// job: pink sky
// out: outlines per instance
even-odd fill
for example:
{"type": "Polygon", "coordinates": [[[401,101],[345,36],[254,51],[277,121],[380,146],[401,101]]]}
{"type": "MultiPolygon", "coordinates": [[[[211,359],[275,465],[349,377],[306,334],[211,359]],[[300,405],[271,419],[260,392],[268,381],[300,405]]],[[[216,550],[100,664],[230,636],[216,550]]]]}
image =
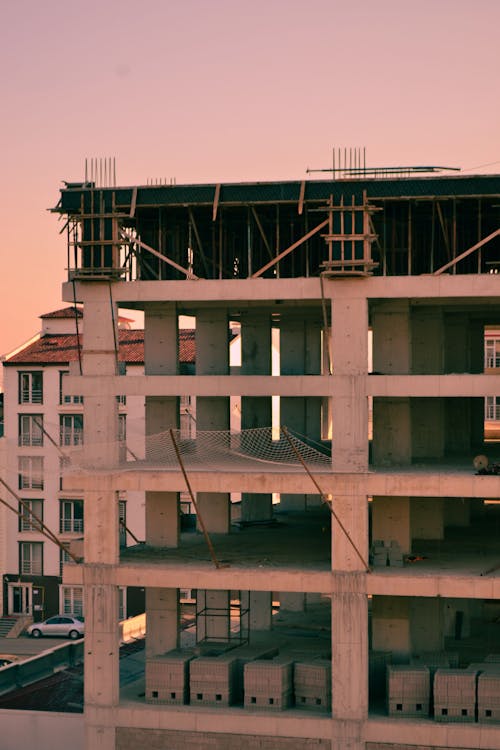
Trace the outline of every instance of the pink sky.
{"type": "Polygon", "coordinates": [[[84,179],[84,157],[116,156],[118,184],[144,184],[150,178],[174,178],[180,182],[304,179],[306,168],[329,166],[332,147],[366,147],[369,165],[449,165],[473,172],[500,172],[500,45],[500,0],[307,0],[141,0],[43,0],[19,0],[3,3],[0,42],[2,109],[2,199],[0,203],[2,250],[0,354],[9,351],[39,330],[38,315],[62,306],[60,288],[65,276],[65,246],[56,217],[45,210],[57,202],[61,181],[84,179]]]}

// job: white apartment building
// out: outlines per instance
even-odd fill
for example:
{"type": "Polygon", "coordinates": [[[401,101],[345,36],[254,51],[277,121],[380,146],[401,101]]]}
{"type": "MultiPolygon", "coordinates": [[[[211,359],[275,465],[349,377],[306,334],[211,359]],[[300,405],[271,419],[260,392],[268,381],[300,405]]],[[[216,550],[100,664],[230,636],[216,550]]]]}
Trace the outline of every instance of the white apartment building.
{"type": "Polygon", "coordinates": [[[83,304],[86,319],[80,369],[63,380],[63,399],[82,395],[86,442],[63,477],[63,493],[83,490],[85,533],[84,564],[64,566],[63,586],[83,586],[87,621],[85,695],[86,748],[116,750],[138,747],[230,750],[426,750],[448,748],[500,750],[500,678],[492,666],[500,653],[499,446],[485,430],[485,402],[500,395],[498,368],[484,368],[485,334],[500,327],[500,176],[410,176],[397,173],[338,175],[335,180],[220,185],[101,187],[91,182],[65,184],[55,210],[69,220],[68,275],[62,298],[83,304]],[[145,671],[137,681],[120,688],[117,626],[120,587],[145,587],[147,626],[145,671]],[[116,362],[117,306],[144,310],[144,375],[123,379],[116,362]],[[118,395],[144,398],[145,447],[133,457],[120,452],[118,395]],[[120,494],[144,491],[145,545],[120,549],[118,541],[120,494]],[[196,365],[194,374],[183,374],[179,359],[179,320],[184,314],[196,318],[196,365]],[[180,589],[196,590],[195,642],[187,640],[180,624],[180,589]],[[186,488],[192,492],[198,515],[198,534],[181,530],[179,507],[186,488]],[[179,427],[179,399],[187,394],[196,397],[196,431],[188,437],[179,427]],[[229,357],[230,323],[241,325],[241,365],[231,371],[229,357]],[[237,526],[231,512],[233,494],[241,494],[241,513],[237,526]],[[272,368],[272,341],[279,338],[279,372],[272,368]],[[368,368],[369,330],[373,338],[373,369],[368,368]],[[237,429],[229,430],[235,408],[241,416],[237,429]]]}
{"type": "MultiPolygon", "coordinates": [[[[4,476],[7,487],[2,487],[2,496],[21,515],[17,516],[3,505],[3,613],[7,615],[29,615],[39,620],[56,612],[83,614],[82,586],[62,586],[62,564],[71,560],[64,550],[41,533],[39,521],[55,534],[62,547],[79,549],[78,540],[83,539],[84,529],[83,493],[77,490],[65,491],[62,486],[61,463],[67,453],[84,442],[83,396],[63,396],[62,383],[71,366],[78,363],[84,326],[82,310],[74,307],[68,307],[41,316],[42,332],[6,357],[4,362],[5,434],[2,440],[4,476]]],[[[126,546],[144,537],[144,496],[141,491],[120,496],[120,546],[126,546]]],[[[143,330],[130,330],[127,318],[119,318],[118,332],[120,364],[130,376],[143,373],[143,330]]],[[[143,417],[143,398],[118,396],[118,403],[121,437],[126,440],[127,418],[136,426],[143,417]]],[[[127,589],[120,588],[120,618],[144,611],[144,595],[140,587],[127,589]]],[[[140,427],[133,429],[128,441],[132,451],[144,438],[140,427]]]]}

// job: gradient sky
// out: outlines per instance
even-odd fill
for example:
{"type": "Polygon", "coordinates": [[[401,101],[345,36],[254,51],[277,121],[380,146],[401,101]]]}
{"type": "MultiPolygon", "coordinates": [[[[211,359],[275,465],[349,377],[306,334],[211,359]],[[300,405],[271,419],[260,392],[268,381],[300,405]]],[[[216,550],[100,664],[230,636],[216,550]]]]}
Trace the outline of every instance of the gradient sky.
{"type": "Polygon", "coordinates": [[[66,248],[56,216],[45,210],[57,203],[61,180],[83,180],[85,157],[116,157],[118,185],[145,184],[148,179],[176,179],[177,183],[262,180],[304,179],[305,169],[330,166],[332,147],[366,147],[368,165],[459,165],[467,172],[500,172],[500,0],[216,0],[12,0],[3,3],[0,42],[2,110],[2,193],[0,206],[2,248],[0,353],[7,352],[40,330],[39,314],[62,307],[60,287],[65,275],[66,248]]]}

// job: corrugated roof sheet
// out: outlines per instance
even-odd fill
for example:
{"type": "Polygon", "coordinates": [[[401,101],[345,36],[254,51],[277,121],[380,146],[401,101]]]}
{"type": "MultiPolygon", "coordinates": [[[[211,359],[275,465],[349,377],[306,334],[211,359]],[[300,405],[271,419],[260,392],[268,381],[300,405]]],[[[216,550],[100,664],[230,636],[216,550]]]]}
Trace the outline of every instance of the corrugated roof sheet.
{"type": "MultiPolygon", "coordinates": [[[[4,365],[57,365],[61,365],[78,360],[78,340],[76,334],[56,334],[43,336],[33,343],[28,345],[4,362],[4,365]]],[[[131,364],[144,364],[144,331],[140,329],[135,330],[119,329],[119,361],[131,364]]],[[[179,332],[179,359],[181,363],[195,363],[195,331],[186,329],[179,332]]],[[[80,335],[80,343],[83,337],[80,335]]]]}

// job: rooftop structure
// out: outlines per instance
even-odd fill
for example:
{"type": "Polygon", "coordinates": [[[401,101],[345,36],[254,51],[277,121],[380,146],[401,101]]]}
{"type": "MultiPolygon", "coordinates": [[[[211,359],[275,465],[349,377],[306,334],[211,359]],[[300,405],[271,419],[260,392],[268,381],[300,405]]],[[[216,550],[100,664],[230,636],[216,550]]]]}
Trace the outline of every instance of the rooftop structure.
{"type": "MultiPolygon", "coordinates": [[[[83,304],[86,316],[80,368],[64,380],[64,394],[84,394],[86,445],[74,452],[62,485],[85,490],[85,564],[64,566],[64,582],[85,587],[87,631],[85,705],[88,747],[116,750],[143,743],[181,743],[183,747],[302,748],[378,750],[418,744],[423,748],[463,747],[462,727],[430,712],[434,668],[479,663],[500,648],[496,624],[500,609],[500,576],[496,527],[500,494],[499,447],[485,436],[484,403],[500,393],[499,375],[484,366],[484,332],[500,326],[500,176],[394,177],[272,183],[100,188],[91,181],[66,185],[56,208],[68,221],[68,279],[62,290],[66,302],[83,304]],[[145,673],[138,681],[119,691],[116,623],[118,587],[139,582],[146,588],[147,637],[145,673]],[[119,376],[117,305],[144,310],[144,376],[119,376]],[[146,544],[119,552],[116,498],[123,491],[144,491],[146,544]],[[117,394],[144,396],[145,442],[135,456],[120,454],[117,394]],[[179,316],[192,314],[196,321],[196,373],[181,373],[179,316]],[[180,589],[196,590],[196,645],[184,643],[179,622],[180,589]],[[179,520],[180,493],[188,490],[196,509],[198,534],[183,532],[179,520]],[[188,437],[181,430],[179,400],[185,394],[196,398],[196,426],[188,437]],[[230,330],[236,321],[241,331],[241,361],[230,366],[230,330]],[[391,691],[411,684],[418,671],[419,692],[413,706],[391,691]],[[385,685],[385,665],[409,667],[403,675],[385,685]],[[280,356],[273,368],[273,341],[280,356]]],[[[500,725],[471,722],[466,730],[469,747],[500,748],[500,725]]]]}

